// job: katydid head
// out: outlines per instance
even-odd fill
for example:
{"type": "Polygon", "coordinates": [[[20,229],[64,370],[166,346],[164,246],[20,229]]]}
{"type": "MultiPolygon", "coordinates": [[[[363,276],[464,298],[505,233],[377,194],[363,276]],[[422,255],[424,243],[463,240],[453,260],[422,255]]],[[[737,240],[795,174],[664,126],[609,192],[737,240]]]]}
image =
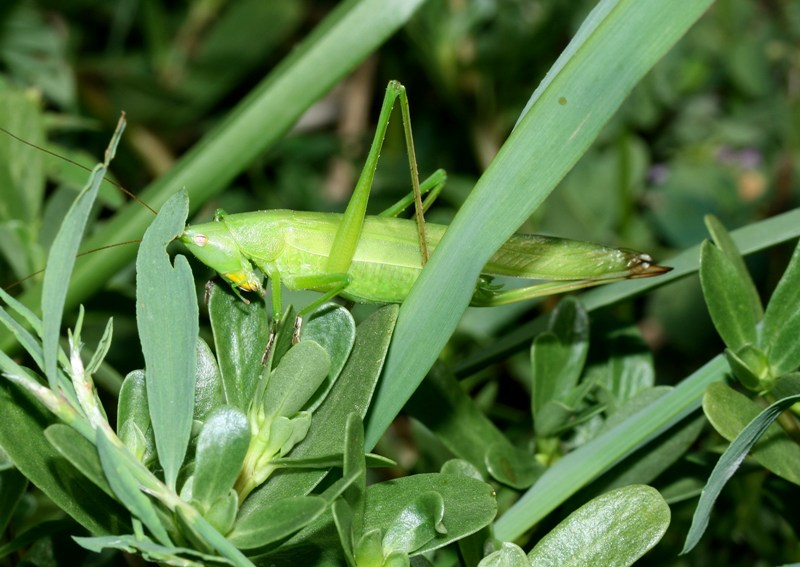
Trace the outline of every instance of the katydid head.
{"type": "Polygon", "coordinates": [[[240,249],[224,222],[212,222],[193,226],[188,226],[180,237],[181,241],[196,258],[218,273],[234,290],[253,291],[264,294],[261,278],[255,271],[251,262],[241,254],[240,249]]]}

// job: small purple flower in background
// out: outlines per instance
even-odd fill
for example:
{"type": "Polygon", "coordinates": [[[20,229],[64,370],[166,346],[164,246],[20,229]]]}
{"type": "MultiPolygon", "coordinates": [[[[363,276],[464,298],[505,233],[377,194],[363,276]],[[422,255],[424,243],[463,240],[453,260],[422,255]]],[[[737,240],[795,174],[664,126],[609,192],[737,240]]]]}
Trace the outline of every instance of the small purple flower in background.
{"type": "Polygon", "coordinates": [[[649,169],[647,176],[648,182],[652,185],[662,185],[668,178],[670,173],[669,168],[665,163],[658,163],[652,165],[649,169]]]}
{"type": "Polygon", "coordinates": [[[744,169],[754,169],[762,164],[762,155],[760,151],[754,148],[745,148],[738,150],[726,145],[722,145],[717,151],[716,157],[717,161],[725,165],[734,166],[744,169]]]}

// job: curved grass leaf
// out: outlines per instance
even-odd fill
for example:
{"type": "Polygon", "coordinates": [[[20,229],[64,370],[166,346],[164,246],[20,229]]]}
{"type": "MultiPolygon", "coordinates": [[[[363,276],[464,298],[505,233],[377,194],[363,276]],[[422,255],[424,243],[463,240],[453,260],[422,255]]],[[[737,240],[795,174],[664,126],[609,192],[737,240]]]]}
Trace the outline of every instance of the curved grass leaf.
{"type": "Polygon", "coordinates": [[[532,567],[555,565],[562,567],[596,565],[611,567],[624,567],[632,564],[661,539],[670,522],[670,508],[656,489],[643,485],[629,485],[604,494],[590,501],[574,512],[545,536],[528,555],[532,567]]]}
{"type": "Polygon", "coordinates": [[[777,401],[765,409],[743,429],[736,439],[732,442],[720,459],[711,474],[702,493],[681,553],[685,554],[692,550],[699,541],[707,527],[712,507],[727,481],[735,472],[750,450],[782,412],[800,400],[800,394],[795,394],[777,401]]]}
{"type": "Polygon", "coordinates": [[[198,335],[198,308],[192,274],[185,256],[176,256],[173,266],[166,252],[166,246],[184,231],[188,209],[188,197],[185,191],[177,194],[163,206],[160,214],[148,229],[142,242],[137,260],[137,323],[144,356],[148,404],[159,460],[163,468],[167,485],[174,490],[179,470],[185,456],[192,426],[196,373],[196,343],[198,335]]]}
{"type": "Polygon", "coordinates": [[[367,448],[371,449],[427,373],[452,333],[471,297],[480,271],[491,256],[535,210],[585,151],[634,86],[665,52],[672,47],[710,5],[710,0],[682,0],[665,3],[658,0],[625,1],[603,0],[590,14],[573,40],[536,90],[524,115],[458,213],[401,309],[396,334],[367,428],[367,448]]]}
{"type": "MultiPolygon", "coordinates": [[[[753,401],[724,383],[710,384],[703,398],[703,410],[716,431],[728,441],[733,441],[748,424],[764,409],[753,401]]],[[[774,473],[796,485],[800,485],[800,448],[779,425],[773,423],[764,433],[750,452],[753,459],[774,473]]]]}

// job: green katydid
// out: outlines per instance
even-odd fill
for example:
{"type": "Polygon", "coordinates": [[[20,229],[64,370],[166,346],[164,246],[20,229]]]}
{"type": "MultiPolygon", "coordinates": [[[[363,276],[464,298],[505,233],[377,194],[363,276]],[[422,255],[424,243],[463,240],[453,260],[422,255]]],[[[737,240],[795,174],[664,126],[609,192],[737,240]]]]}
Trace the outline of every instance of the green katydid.
{"type": "MultiPolygon", "coordinates": [[[[420,185],[418,175],[405,88],[399,82],[391,81],[387,87],[372,146],[352,196],[343,214],[275,210],[233,214],[218,211],[213,222],[189,226],[179,238],[191,253],[221,276],[242,299],[241,291],[265,294],[261,277],[266,276],[272,284],[273,331],[282,312],[281,287],[320,291],[323,295],[298,312],[293,339],[298,340],[303,317],[337,295],[356,302],[402,303],[448,227],[424,222],[423,214],[442,190],[447,175],[440,169],[420,185]],[[399,97],[413,191],[408,197],[377,216],[366,216],[368,199],[390,115],[399,97]],[[415,210],[415,220],[396,218],[413,202],[415,210]]],[[[627,249],[616,249],[596,244],[540,235],[516,234],[490,260],[477,284],[471,304],[478,306],[500,305],[632,278],[656,276],[672,269],[654,264],[650,255],[627,249]],[[516,289],[503,289],[491,283],[493,276],[508,276],[547,281],[516,289]]]]}
{"type": "MultiPolygon", "coordinates": [[[[357,302],[402,303],[428,260],[428,250],[434,252],[447,227],[424,222],[423,213],[442,189],[445,177],[441,169],[420,185],[418,177],[405,87],[393,80],[387,88],[373,143],[351,199],[344,214],[276,210],[231,214],[218,211],[213,222],[187,227],[180,239],[194,256],[218,273],[241,298],[240,291],[264,293],[262,274],[271,280],[273,315],[277,318],[281,313],[281,284],[288,289],[307,289],[322,292],[322,296],[300,311],[296,321],[294,339],[298,339],[303,316],[337,295],[357,302]],[[367,202],[390,114],[399,97],[412,182],[411,196],[377,216],[366,216],[367,202]],[[394,218],[413,200],[416,220],[394,218]],[[424,204],[421,196],[430,193],[424,204]]],[[[615,249],[596,244],[536,235],[517,234],[505,243],[487,264],[472,299],[472,305],[481,306],[499,305],[630,278],[649,277],[664,273],[672,268],[655,265],[649,255],[626,249],[615,249]],[[547,281],[521,288],[504,290],[490,284],[492,276],[512,276],[547,281]]]]}

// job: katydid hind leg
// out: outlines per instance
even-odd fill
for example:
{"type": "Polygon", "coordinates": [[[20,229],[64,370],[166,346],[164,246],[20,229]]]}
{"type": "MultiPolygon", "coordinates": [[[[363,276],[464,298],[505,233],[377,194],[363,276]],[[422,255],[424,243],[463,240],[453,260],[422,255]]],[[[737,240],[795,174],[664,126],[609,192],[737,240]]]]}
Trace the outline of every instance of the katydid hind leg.
{"type": "Polygon", "coordinates": [[[411,129],[408,101],[405,89],[398,81],[392,81],[388,84],[376,128],[375,135],[362,171],[336,233],[327,264],[327,273],[346,273],[349,269],[357,247],[366,214],[367,205],[380,153],[396,98],[400,97],[402,119],[408,156],[420,243],[420,250],[423,264],[427,261],[428,255],[419,179],[411,129]]]}
{"type": "MultiPolygon", "coordinates": [[[[443,190],[447,176],[444,169],[438,169],[430,176],[420,184],[420,192],[425,198],[422,204],[422,209],[425,214],[430,208],[443,190]]],[[[414,193],[412,191],[394,204],[378,214],[378,216],[385,217],[397,217],[405,211],[408,207],[414,203],[414,193]]]]}
{"type": "Polygon", "coordinates": [[[429,256],[424,216],[424,211],[420,189],[419,174],[413,140],[409,106],[406,90],[402,86],[399,92],[406,144],[415,208],[415,217],[417,224],[421,263],[423,266],[428,262],[429,256]]]}
{"type": "Polygon", "coordinates": [[[623,281],[630,278],[624,277],[616,278],[597,278],[580,280],[560,281],[549,281],[514,289],[495,289],[490,285],[479,285],[472,297],[470,305],[481,307],[491,307],[510,304],[535,298],[569,292],[605,284],[623,281]]]}

